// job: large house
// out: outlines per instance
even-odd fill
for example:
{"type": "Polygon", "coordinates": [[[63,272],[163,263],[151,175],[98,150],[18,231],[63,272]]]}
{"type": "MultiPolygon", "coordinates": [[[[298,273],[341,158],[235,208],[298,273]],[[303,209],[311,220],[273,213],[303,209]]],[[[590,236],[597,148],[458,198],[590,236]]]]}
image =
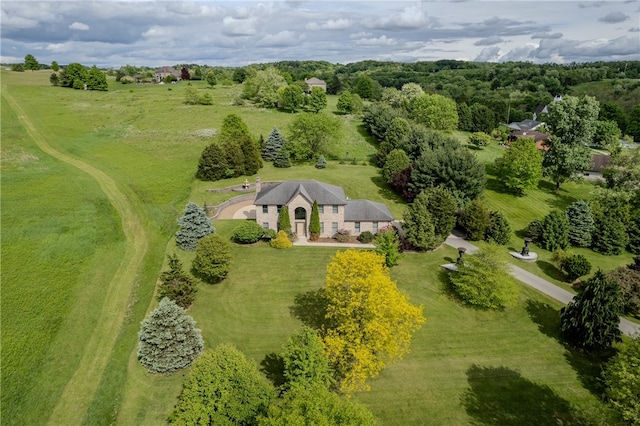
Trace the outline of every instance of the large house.
{"type": "Polygon", "coordinates": [[[315,77],[313,77],[309,79],[305,79],[305,84],[306,82],[308,89],[309,94],[313,88],[314,87],[318,87],[322,88],[325,92],[327,91],[327,87],[326,82],[315,77]]]}
{"type": "Polygon", "coordinates": [[[279,213],[282,206],[287,206],[291,221],[291,229],[299,236],[308,236],[313,201],[317,201],[321,228],[320,237],[327,238],[333,237],[338,230],[345,229],[356,236],[365,231],[375,233],[380,229],[391,224],[393,218],[387,206],[381,203],[364,200],[351,200],[346,197],[343,188],[313,180],[294,180],[283,182],[263,188],[258,180],[256,187],[256,196],[254,202],[256,210],[256,221],[266,229],[277,229],[279,213]]]}

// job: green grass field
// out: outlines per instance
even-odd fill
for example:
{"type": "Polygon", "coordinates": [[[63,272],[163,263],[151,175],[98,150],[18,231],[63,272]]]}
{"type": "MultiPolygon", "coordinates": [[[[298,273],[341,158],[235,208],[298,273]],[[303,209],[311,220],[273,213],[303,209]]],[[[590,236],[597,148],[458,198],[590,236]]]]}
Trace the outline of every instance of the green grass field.
{"type": "MultiPolygon", "coordinates": [[[[193,178],[200,152],[210,139],[198,136],[199,130],[217,128],[228,113],[240,114],[253,134],[267,136],[275,125],[286,135],[286,127],[296,115],[246,106],[233,106],[238,86],[209,89],[197,82],[198,90],[212,90],[213,106],[187,106],[182,103],[184,85],[147,86],[112,84],[109,92],[97,93],[50,87],[47,72],[2,73],[2,300],[2,424],[162,424],[180,390],[183,373],[168,377],[147,375],[134,356],[140,320],[158,303],[151,297],[166,254],[174,251],[175,222],[188,200],[214,205],[234,195],[208,193],[206,189],[242,183],[245,178],[203,183],[193,178]],[[112,279],[128,264],[133,269],[126,282],[112,279]],[[104,336],[110,349],[100,352],[96,336],[104,336]],[[131,253],[143,253],[144,257],[133,263],[131,253]],[[26,122],[34,128],[25,133],[26,122]],[[70,404],[78,394],[78,404],[70,404]]],[[[448,298],[439,264],[456,255],[454,249],[442,249],[432,254],[408,255],[391,274],[416,303],[424,304],[428,322],[415,337],[411,354],[372,382],[372,392],[358,395],[385,424],[445,424],[490,423],[489,412],[497,409],[501,420],[517,409],[540,424],[551,411],[558,412],[563,424],[578,424],[578,411],[596,418],[607,413],[587,377],[598,368],[592,361],[569,353],[559,344],[555,330],[559,306],[523,287],[520,307],[505,313],[490,313],[463,308],[448,298]]],[[[209,347],[230,341],[257,362],[277,350],[301,323],[288,313],[296,295],[321,287],[333,249],[300,247],[280,252],[260,245],[253,247],[234,246],[234,266],[228,280],[217,286],[201,286],[192,311],[209,347]]],[[[400,217],[406,204],[384,185],[376,167],[360,164],[375,152],[359,121],[344,117],[343,139],[336,155],[358,158],[357,166],[331,161],[324,171],[307,164],[280,170],[267,165],[258,173],[262,180],[315,179],[345,187],[346,196],[385,202],[396,217],[400,217]]],[[[543,186],[522,199],[502,193],[492,176],[485,196],[490,207],[505,212],[516,231],[532,220],[589,193],[589,184],[566,184],[559,194],[543,186]]],[[[605,257],[588,252],[593,264],[607,269],[629,262],[631,256],[605,257]]],[[[475,153],[486,164],[501,153],[501,148],[495,145],[475,153]]],[[[525,266],[549,280],[553,269],[535,264],[525,266]]],[[[229,236],[235,221],[216,221],[218,232],[229,236]]],[[[519,250],[522,240],[515,235],[511,245],[519,250]]],[[[337,97],[329,97],[330,111],[337,97]]],[[[187,264],[191,255],[182,253],[187,264]]]]}

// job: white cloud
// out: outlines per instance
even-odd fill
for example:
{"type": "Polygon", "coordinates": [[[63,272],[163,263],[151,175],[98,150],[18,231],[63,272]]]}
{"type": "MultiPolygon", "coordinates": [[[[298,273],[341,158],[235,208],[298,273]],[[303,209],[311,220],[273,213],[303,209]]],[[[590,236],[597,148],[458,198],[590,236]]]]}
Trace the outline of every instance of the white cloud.
{"type": "Polygon", "coordinates": [[[363,38],[356,41],[356,44],[362,46],[386,46],[398,44],[394,38],[388,38],[384,35],[377,38],[363,38]]]}
{"type": "Polygon", "coordinates": [[[495,61],[499,58],[500,54],[500,48],[496,46],[491,47],[483,48],[480,54],[473,61],[480,62],[488,62],[495,61]]]}
{"type": "Polygon", "coordinates": [[[369,32],[363,31],[359,31],[361,32],[350,34],[349,37],[351,39],[357,39],[366,38],[372,36],[373,34],[369,32]]]}
{"type": "Polygon", "coordinates": [[[281,47],[290,46],[298,44],[299,40],[293,32],[289,31],[282,31],[274,35],[269,34],[257,43],[257,46],[270,47],[281,47]]]}
{"type": "Polygon", "coordinates": [[[224,34],[236,36],[244,36],[253,35],[257,33],[256,28],[257,19],[250,17],[246,19],[237,19],[233,17],[228,16],[223,19],[222,23],[223,25],[222,29],[224,34]]]}
{"type": "Polygon", "coordinates": [[[490,37],[484,38],[475,42],[474,45],[477,46],[491,46],[500,43],[504,41],[500,36],[492,36],[490,37]]]}
{"type": "Polygon", "coordinates": [[[531,37],[531,39],[556,39],[560,38],[564,35],[563,34],[558,32],[557,33],[545,32],[536,32],[538,33],[534,33],[531,37]]]}
{"type": "Polygon", "coordinates": [[[86,24],[79,22],[76,21],[69,25],[69,29],[77,30],[82,31],[88,31],[90,27],[86,24]]]}
{"type": "Polygon", "coordinates": [[[351,21],[348,19],[339,18],[341,19],[331,19],[323,23],[312,22],[307,24],[305,28],[312,31],[319,30],[332,30],[345,29],[351,27],[351,21]]]}
{"type": "Polygon", "coordinates": [[[365,28],[388,29],[413,29],[421,27],[427,23],[427,19],[426,12],[423,11],[420,5],[405,7],[402,11],[393,13],[389,16],[384,16],[376,18],[367,18],[361,23],[365,28]]]}

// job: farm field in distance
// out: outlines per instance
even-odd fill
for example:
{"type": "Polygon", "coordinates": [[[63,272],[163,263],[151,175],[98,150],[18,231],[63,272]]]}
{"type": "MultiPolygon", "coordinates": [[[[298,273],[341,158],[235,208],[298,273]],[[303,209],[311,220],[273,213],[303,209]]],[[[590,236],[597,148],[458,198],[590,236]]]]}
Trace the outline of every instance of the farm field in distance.
{"type": "MultiPolygon", "coordinates": [[[[166,254],[177,252],[172,239],[178,218],[187,201],[216,204],[233,195],[209,193],[205,190],[243,183],[245,177],[213,182],[198,182],[194,176],[200,152],[211,139],[200,136],[202,130],[218,128],[227,114],[239,114],[253,135],[266,137],[275,125],[285,134],[295,114],[232,104],[240,86],[209,87],[194,81],[196,88],[213,93],[214,106],[188,106],[183,103],[185,85],[124,85],[111,81],[109,92],[80,91],[50,86],[48,72],[2,73],[2,251],[3,275],[1,307],[2,339],[2,424],[46,424],[62,418],[72,424],[162,424],[174,406],[185,372],[169,376],[149,375],[135,359],[139,321],[158,304],[153,295],[157,277],[166,263],[166,254]],[[135,245],[126,235],[134,218],[140,259],[126,289],[112,281],[135,245]],[[75,372],[92,350],[100,357],[94,383],[86,383],[75,372]],[[110,332],[113,345],[103,354],[90,345],[92,334],[110,332]],[[49,155],[25,127],[26,119],[37,133],[62,158],[49,155]],[[69,407],[65,400],[75,387],[88,390],[77,407],[69,407]],[[113,206],[112,198],[120,196],[133,217],[120,217],[123,206],[113,206]],[[108,307],[114,307],[116,329],[106,329],[108,307]],[[115,300],[110,290],[119,288],[120,299],[115,300]],[[99,172],[94,176],[78,166],[99,172]]],[[[522,285],[519,306],[506,312],[486,312],[463,307],[447,293],[446,278],[439,265],[455,259],[457,250],[444,247],[431,253],[407,254],[391,274],[414,304],[423,304],[427,322],[414,336],[410,354],[370,382],[373,390],[354,396],[366,404],[383,424],[543,424],[551,418],[569,425],[614,423],[608,407],[600,400],[601,389],[595,380],[600,361],[569,350],[559,342],[557,330],[561,305],[522,285]],[[505,379],[497,387],[495,377],[505,379]]],[[[190,313],[201,327],[207,349],[228,341],[258,363],[281,346],[302,323],[289,314],[296,295],[321,287],[334,249],[298,247],[281,251],[259,244],[251,247],[233,245],[232,271],[227,280],[216,286],[201,285],[190,313]]],[[[258,174],[262,180],[313,179],[345,187],[347,196],[385,202],[396,218],[401,218],[405,203],[389,189],[369,159],[376,151],[356,118],[344,118],[343,143],[336,155],[346,152],[358,159],[356,166],[332,161],[323,171],[306,164],[278,170],[268,163],[258,174]]],[[[555,208],[564,208],[577,198],[590,197],[591,183],[569,183],[556,193],[546,181],[524,198],[504,194],[491,174],[485,198],[490,208],[503,211],[516,231],[555,208]]],[[[608,269],[630,263],[632,255],[607,257],[584,251],[595,268],[608,269]]],[[[532,272],[565,287],[548,266],[551,253],[535,248],[544,263],[524,266],[532,272]]],[[[502,152],[496,144],[476,153],[487,164],[502,152]]],[[[228,236],[239,221],[214,221],[219,234],[228,236]]],[[[515,235],[507,248],[521,249],[522,239],[515,235]]],[[[329,96],[328,112],[334,111],[337,97],[329,96]]],[[[186,265],[193,254],[178,252],[186,265]]]]}

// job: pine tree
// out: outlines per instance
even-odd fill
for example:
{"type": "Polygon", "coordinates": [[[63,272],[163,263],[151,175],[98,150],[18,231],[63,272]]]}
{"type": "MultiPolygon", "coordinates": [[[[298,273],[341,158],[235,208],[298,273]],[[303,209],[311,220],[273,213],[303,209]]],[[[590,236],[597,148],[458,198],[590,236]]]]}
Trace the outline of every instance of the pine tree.
{"type": "Polygon", "coordinates": [[[404,221],[403,228],[405,231],[405,239],[418,250],[430,250],[435,248],[437,244],[434,225],[432,217],[428,210],[426,197],[421,193],[406,209],[403,216],[404,221]]]}
{"type": "Polygon", "coordinates": [[[309,230],[310,236],[310,240],[314,241],[318,239],[320,235],[321,230],[319,214],[318,203],[314,200],[310,219],[309,230]]]}
{"type": "Polygon", "coordinates": [[[279,151],[276,156],[275,160],[273,161],[273,165],[278,168],[287,168],[291,167],[290,157],[287,148],[283,146],[279,151]]]}
{"type": "Polygon", "coordinates": [[[204,347],[204,342],[201,336],[200,329],[195,328],[195,322],[191,316],[185,314],[185,310],[168,298],[163,298],[158,308],[153,311],[141,323],[141,328],[139,334],[138,358],[148,371],[152,373],[169,373],[189,367],[202,351],[204,347]]]}
{"type": "Polygon", "coordinates": [[[285,140],[279,131],[276,127],[274,127],[268,137],[264,145],[264,149],[262,151],[262,158],[266,161],[274,161],[277,155],[285,144],[285,140]]]}
{"type": "Polygon", "coordinates": [[[240,143],[244,159],[244,175],[255,175],[262,166],[259,152],[255,143],[250,136],[246,136],[241,139],[240,143]]]}
{"type": "Polygon", "coordinates": [[[576,295],[572,301],[561,310],[561,332],[565,339],[575,347],[587,350],[602,350],[610,347],[615,341],[619,341],[621,333],[619,326],[620,320],[619,316],[622,312],[622,306],[619,287],[617,283],[607,278],[602,271],[598,270],[591,279],[586,282],[582,291],[576,295]]]}
{"type": "Polygon", "coordinates": [[[281,230],[289,234],[291,233],[291,223],[290,218],[289,211],[287,206],[282,206],[279,213],[278,222],[278,230],[280,231],[281,230]]]}
{"type": "Polygon", "coordinates": [[[455,226],[456,221],[457,203],[449,190],[438,186],[423,191],[416,199],[420,198],[425,204],[431,216],[433,223],[436,240],[435,244],[439,245],[446,240],[455,226]]]}
{"type": "Polygon", "coordinates": [[[183,216],[179,218],[177,222],[180,227],[176,234],[176,243],[178,247],[184,250],[192,251],[196,249],[196,244],[198,240],[214,232],[215,229],[207,217],[206,212],[193,202],[189,202],[184,211],[183,216]]]}
{"type": "Polygon", "coordinates": [[[199,161],[196,176],[196,178],[205,181],[215,181],[224,178],[226,172],[229,168],[224,151],[218,143],[212,143],[204,148],[199,161]]]}
{"type": "Polygon", "coordinates": [[[568,236],[571,244],[578,247],[589,247],[592,242],[592,233],[594,229],[594,219],[588,203],[583,200],[579,200],[569,205],[566,212],[569,222],[569,231],[568,236]]]}
{"type": "Polygon", "coordinates": [[[160,284],[158,290],[158,301],[166,297],[172,300],[179,306],[186,309],[191,305],[195,297],[197,290],[194,282],[191,277],[184,272],[182,263],[178,258],[176,254],[168,255],[169,271],[164,271],[160,276],[160,284]]]}
{"type": "Polygon", "coordinates": [[[323,169],[327,167],[327,162],[324,156],[325,155],[320,155],[315,165],[315,167],[319,169],[323,169]]]}
{"type": "Polygon", "coordinates": [[[541,227],[541,247],[552,252],[560,249],[565,250],[569,245],[568,235],[569,231],[569,224],[567,216],[564,212],[556,210],[551,212],[543,219],[541,227]]]}
{"type": "Polygon", "coordinates": [[[510,241],[512,232],[511,228],[507,220],[500,212],[492,211],[490,214],[490,224],[485,234],[484,241],[493,242],[501,245],[505,245],[510,241]]]}
{"type": "Polygon", "coordinates": [[[480,199],[474,199],[465,209],[460,219],[460,225],[465,232],[468,239],[472,241],[478,241],[483,239],[487,230],[490,225],[490,214],[489,212],[480,199]]]}

